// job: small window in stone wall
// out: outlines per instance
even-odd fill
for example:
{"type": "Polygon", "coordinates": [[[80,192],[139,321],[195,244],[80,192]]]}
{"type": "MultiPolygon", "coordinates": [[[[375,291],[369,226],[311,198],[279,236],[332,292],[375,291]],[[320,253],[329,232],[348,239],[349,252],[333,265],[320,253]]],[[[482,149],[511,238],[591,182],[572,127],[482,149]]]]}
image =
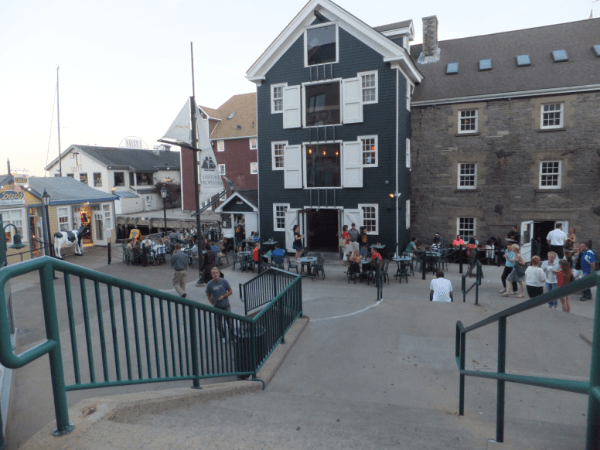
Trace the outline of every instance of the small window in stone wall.
{"type": "Polygon", "coordinates": [[[561,189],[561,161],[545,161],[541,162],[540,169],[540,176],[539,189],[561,189]]]}
{"type": "Polygon", "coordinates": [[[459,163],[458,166],[458,189],[476,189],[477,185],[477,164],[471,163],[459,163]]]}
{"type": "Polygon", "coordinates": [[[472,236],[476,235],[476,218],[467,218],[463,217],[457,219],[457,234],[460,235],[465,242],[471,238],[472,236]]]}
{"type": "Polygon", "coordinates": [[[550,104],[542,105],[542,109],[541,126],[542,129],[552,129],[563,128],[564,118],[564,103],[558,103],[554,104],[550,104]]]}
{"type": "Polygon", "coordinates": [[[459,134],[476,133],[478,130],[478,110],[474,109],[469,110],[465,110],[459,111],[459,134]]]}

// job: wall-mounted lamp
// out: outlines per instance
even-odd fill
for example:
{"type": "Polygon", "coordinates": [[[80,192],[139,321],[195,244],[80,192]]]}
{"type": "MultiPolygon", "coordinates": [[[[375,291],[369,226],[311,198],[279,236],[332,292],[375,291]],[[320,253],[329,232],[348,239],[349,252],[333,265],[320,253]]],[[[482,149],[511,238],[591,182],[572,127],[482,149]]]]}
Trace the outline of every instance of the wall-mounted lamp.
{"type": "Polygon", "coordinates": [[[394,198],[399,198],[401,195],[401,193],[397,193],[398,192],[394,193],[390,193],[389,196],[389,197],[393,199],[394,198]]]}

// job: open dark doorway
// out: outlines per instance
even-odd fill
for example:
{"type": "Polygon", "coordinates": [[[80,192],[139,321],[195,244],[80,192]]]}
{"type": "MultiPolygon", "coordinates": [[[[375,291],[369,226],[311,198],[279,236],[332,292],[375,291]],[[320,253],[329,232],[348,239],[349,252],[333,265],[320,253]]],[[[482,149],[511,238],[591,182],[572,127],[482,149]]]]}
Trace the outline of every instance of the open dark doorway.
{"type": "Polygon", "coordinates": [[[534,222],[534,229],[533,238],[537,248],[539,248],[539,252],[532,251],[532,255],[537,254],[542,261],[547,260],[547,255],[549,251],[549,246],[546,240],[548,233],[554,229],[556,222],[554,221],[545,221],[541,222],[534,222]]]}
{"type": "Polygon", "coordinates": [[[338,209],[318,209],[307,212],[307,247],[309,251],[334,252],[338,250],[338,209]]]}

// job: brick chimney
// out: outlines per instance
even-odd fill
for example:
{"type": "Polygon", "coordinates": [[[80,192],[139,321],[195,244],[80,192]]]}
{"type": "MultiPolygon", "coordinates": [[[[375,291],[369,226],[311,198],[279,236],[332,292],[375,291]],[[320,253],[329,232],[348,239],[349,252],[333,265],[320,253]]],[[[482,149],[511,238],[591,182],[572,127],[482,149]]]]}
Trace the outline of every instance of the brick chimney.
{"type": "Polygon", "coordinates": [[[433,57],[438,55],[438,23],[437,16],[432,16],[422,18],[423,24],[423,42],[422,51],[423,57],[433,57]]]}

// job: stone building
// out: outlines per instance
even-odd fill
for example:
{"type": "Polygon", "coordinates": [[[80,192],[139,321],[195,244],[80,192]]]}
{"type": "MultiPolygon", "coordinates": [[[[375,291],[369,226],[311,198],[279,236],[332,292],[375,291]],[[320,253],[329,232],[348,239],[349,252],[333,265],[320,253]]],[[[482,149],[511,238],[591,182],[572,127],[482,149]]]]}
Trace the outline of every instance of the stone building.
{"type": "Polygon", "coordinates": [[[596,240],[600,233],[600,196],[596,193],[600,178],[600,19],[596,19],[461,39],[437,42],[437,17],[424,18],[424,45],[411,46],[411,57],[423,75],[423,81],[415,87],[411,105],[411,188],[411,234],[422,237],[427,244],[438,230],[448,243],[458,234],[466,238],[476,234],[481,243],[491,236],[505,237],[513,224],[521,231],[521,243],[527,251],[533,239],[542,242],[541,254],[545,256],[546,234],[560,221],[564,229],[576,227],[578,240],[596,240]]]}

